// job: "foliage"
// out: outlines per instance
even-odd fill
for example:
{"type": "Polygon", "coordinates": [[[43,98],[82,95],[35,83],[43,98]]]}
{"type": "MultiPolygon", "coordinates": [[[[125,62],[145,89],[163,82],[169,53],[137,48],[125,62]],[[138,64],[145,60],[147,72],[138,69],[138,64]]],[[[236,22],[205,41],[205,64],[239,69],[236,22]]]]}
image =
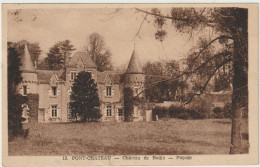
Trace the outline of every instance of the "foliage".
{"type": "Polygon", "coordinates": [[[125,120],[123,121],[128,122],[132,121],[132,117],[134,112],[134,106],[133,91],[131,88],[124,88],[124,118],[125,120]]]}
{"type": "Polygon", "coordinates": [[[16,49],[17,52],[21,55],[25,54],[24,53],[24,48],[26,43],[28,46],[29,53],[30,53],[33,64],[38,63],[39,55],[40,55],[42,51],[39,45],[39,43],[30,43],[25,40],[20,40],[22,41],[14,42],[9,42],[9,45],[16,49]]]}
{"type": "Polygon", "coordinates": [[[71,113],[70,115],[72,119],[76,119],[76,121],[78,121],[78,117],[82,122],[98,121],[101,117],[100,108],[99,110],[100,103],[98,95],[98,92],[97,85],[92,77],[90,73],[83,71],[79,73],[78,72],[77,79],[76,77],[74,84],[73,82],[72,90],[70,98],[71,100],[69,104],[70,104],[71,113]]]}
{"type": "Polygon", "coordinates": [[[188,119],[205,119],[206,117],[206,115],[204,111],[198,109],[192,108],[182,107],[174,105],[169,106],[171,107],[165,107],[155,106],[152,110],[152,115],[154,119],[156,114],[157,116],[158,114],[158,118],[171,118],[188,119]]]}
{"type": "Polygon", "coordinates": [[[178,75],[178,74],[180,70],[179,65],[176,61],[172,60],[164,63],[162,62],[148,62],[144,65],[143,70],[146,75],[145,82],[145,87],[148,88],[145,92],[146,98],[147,99],[152,102],[158,102],[169,101],[180,100],[184,97],[182,97],[184,88],[186,87],[184,82],[180,80],[170,80],[166,82],[159,82],[170,77],[178,75]],[[151,84],[156,83],[158,84],[153,85],[151,84]],[[152,89],[148,89],[151,87],[152,85],[152,89]]]}
{"type": "Polygon", "coordinates": [[[231,104],[227,103],[229,104],[226,104],[223,108],[217,107],[216,106],[213,110],[213,115],[210,117],[215,118],[221,119],[226,118],[231,118],[231,104]]]}
{"type": "Polygon", "coordinates": [[[110,70],[109,71],[113,70],[113,67],[111,61],[111,53],[109,49],[105,47],[105,42],[103,36],[97,33],[92,33],[88,38],[88,45],[86,48],[87,52],[89,53],[91,57],[95,62],[97,66],[97,70],[102,72],[106,70],[110,70]]]}
{"type": "Polygon", "coordinates": [[[40,69],[57,70],[61,69],[65,66],[66,60],[71,52],[76,49],[74,47],[71,43],[71,41],[67,40],[63,40],[65,41],[61,41],[57,42],[54,46],[52,46],[47,54],[47,57],[39,64],[38,68],[40,69]]]}
{"type": "Polygon", "coordinates": [[[20,64],[21,66],[20,59],[20,55],[16,50],[15,48],[10,45],[10,43],[8,43],[8,132],[9,140],[13,140],[13,137],[21,135],[25,137],[28,135],[29,131],[23,129],[23,124],[21,123],[25,120],[22,116],[22,112],[23,110],[22,105],[27,102],[27,98],[17,94],[16,89],[17,85],[22,81],[21,71],[19,69],[20,64]]]}
{"type": "Polygon", "coordinates": [[[33,123],[37,123],[38,121],[38,117],[39,101],[39,94],[27,94],[27,99],[28,99],[27,103],[29,108],[28,121],[28,122],[33,123]]]}
{"type": "Polygon", "coordinates": [[[152,114],[153,120],[155,120],[155,116],[158,115],[158,119],[159,118],[169,117],[169,111],[167,107],[163,107],[155,106],[152,110],[152,114]]]}
{"type": "MultiPolygon", "coordinates": [[[[200,85],[199,90],[194,93],[186,100],[185,104],[190,103],[194,97],[202,94],[211,80],[222,67],[226,66],[231,67],[228,71],[232,71],[232,85],[233,89],[232,104],[232,132],[230,154],[241,153],[241,121],[242,117],[241,113],[243,108],[247,108],[248,104],[248,9],[244,8],[238,8],[235,7],[231,8],[171,8],[170,16],[166,15],[166,16],[154,11],[154,8],[151,12],[140,9],[135,10],[154,16],[155,20],[159,17],[170,20],[178,32],[185,33],[189,33],[191,37],[195,33],[210,30],[214,32],[215,38],[210,36],[205,41],[202,37],[200,40],[200,45],[196,46],[197,51],[194,52],[193,56],[189,57],[191,64],[194,64],[193,68],[188,67],[180,76],[190,77],[194,74],[197,81],[203,81],[200,85]],[[222,47],[216,47],[215,52],[208,52],[208,48],[219,45],[222,47]],[[204,54],[208,56],[203,56],[204,51],[211,54],[204,54]],[[203,80],[200,78],[206,78],[203,80]]],[[[160,40],[164,38],[166,34],[162,33],[159,39],[156,35],[155,38],[160,40]]],[[[160,22],[159,25],[166,22],[160,22]]]]}
{"type": "Polygon", "coordinates": [[[16,92],[16,86],[22,81],[21,70],[20,71],[19,67],[21,64],[20,55],[17,51],[12,45],[12,43],[8,43],[8,90],[10,93],[15,94],[16,92]]]}

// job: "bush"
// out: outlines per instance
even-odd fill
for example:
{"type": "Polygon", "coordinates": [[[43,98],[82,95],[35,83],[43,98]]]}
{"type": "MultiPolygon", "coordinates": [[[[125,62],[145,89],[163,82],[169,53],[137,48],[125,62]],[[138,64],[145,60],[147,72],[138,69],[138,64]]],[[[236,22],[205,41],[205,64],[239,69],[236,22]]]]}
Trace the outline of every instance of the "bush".
{"type": "Polygon", "coordinates": [[[213,110],[213,115],[210,117],[213,118],[221,119],[226,118],[230,118],[231,116],[231,104],[227,104],[224,106],[225,107],[221,109],[220,107],[215,107],[213,110]]]}
{"type": "Polygon", "coordinates": [[[180,119],[182,119],[186,120],[190,118],[190,116],[188,112],[184,111],[182,112],[178,115],[179,120],[180,119]]]}
{"type": "Polygon", "coordinates": [[[155,116],[158,115],[158,118],[171,118],[188,119],[190,118],[195,119],[205,119],[206,117],[206,115],[204,111],[202,110],[179,107],[174,105],[171,105],[169,108],[156,106],[156,107],[153,108],[152,111],[153,120],[155,120],[155,116]]]}
{"type": "Polygon", "coordinates": [[[197,111],[193,109],[191,109],[190,111],[189,109],[190,115],[190,117],[194,119],[205,119],[206,118],[206,114],[203,112],[197,110],[197,111]]]}
{"type": "Polygon", "coordinates": [[[174,105],[171,105],[169,108],[169,114],[170,118],[178,118],[182,110],[181,108],[174,105]]]}
{"type": "Polygon", "coordinates": [[[221,108],[220,107],[216,107],[213,109],[213,113],[218,114],[222,112],[221,108]]]}
{"type": "Polygon", "coordinates": [[[152,115],[154,120],[155,120],[155,116],[158,115],[158,119],[159,118],[169,117],[169,109],[166,107],[155,106],[152,110],[152,115]]]}

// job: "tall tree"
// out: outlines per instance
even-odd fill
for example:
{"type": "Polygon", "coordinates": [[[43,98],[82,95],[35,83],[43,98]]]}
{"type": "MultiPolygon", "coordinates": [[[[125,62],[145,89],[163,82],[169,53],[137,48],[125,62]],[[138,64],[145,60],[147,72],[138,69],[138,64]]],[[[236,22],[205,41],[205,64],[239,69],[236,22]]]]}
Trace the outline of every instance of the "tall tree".
{"type": "Polygon", "coordinates": [[[21,71],[20,71],[19,67],[21,64],[20,59],[20,55],[17,51],[15,47],[12,47],[12,43],[9,42],[8,45],[8,131],[9,139],[11,139],[15,136],[22,135],[27,136],[28,134],[28,130],[23,130],[22,122],[25,120],[22,116],[22,112],[23,110],[22,105],[26,103],[27,100],[26,97],[20,96],[22,95],[17,94],[16,88],[18,84],[22,81],[21,71]]]}
{"type": "Polygon", "coordinates": [[[86,48],[87,51],[92,58],[95,62],[97,66],[97,70],[103,72],[101,71],[109,70],[107,71],[113,70],[113,66],[111,62],[111,53],[109,49],[105,47],[105,44],[104,37],[97,33],[92,33],[88,38],[88,44],[86,48]]]}
{"type": "Polygon", "coordinates": [[[38,63],[39,55],[40,55],[42,51],[39,45],[39,43],[32,43],[28,42],[25,40],[20,40],[22,41],[14,42],[10,42],[9,45],[13,47],[17,50],[20,55],[22,55],[24,52],[24,48],[25,44],[28,44],[28,49],[30,53],[31,57],[33,63],[37,65],[38,63]]]}
{"type": "Polygon", "coordinates": [[[100,103],[98,95],[98,92],[97,85],[92,77],[90,73],[83,71],[79,73],[78,73],[77,77],[74,82],[72,88],[72,92],[70,98],[71,99],[70,104],[71,113],[70,115],[72,119],[76,119],[77,122],[78,117],[82,122],[89,121],[98,121],[101,117],[100,108],[99,110],[100,103]]]}
{"type": "Polygon", "coordinates": [[[62,69],[65,65],[67,56],[74,50],[75,50],[74,46],[70,43],[72,42],[68,40],[63,40],[65,41],[60,41],[56,43],[53,47],[52,46],[47,54],[47,57],[40,63],[38,68],[41,69],[57,70],[62,69]]]}
{"type": "Polygon", "coordinates": [[[136,8],[137,11],[145,13],[148,15],[154,16],[155,20],[154,23],[158,28],[155,37],[162,42],[166,35],[163,25],[165,25],[165,20],[168,19],[173,23],[173,25],[179,32],[192,34],[197,31],[202,31],[208,28],[212,29],[217,36],[213,39],[209,38],[209,42],[198,49],[197,53],[194,54],[193,61],[200,60],[198,66],[193,69],[186,69],[179,77],[184,75],[188,77],[202,69],[211,64],[213,68],[208,78],[198,93],[193,94],[192,97],[199,95],[203,92],[211,79],[219,69],[231,62],[232,64],[233,75],[232,82],[233,91],[232,98],[232,125],[230,153],[231,154],[241,153],[241,127],[242,111],[248,104],[248,9],[240,8],[172,8],[169,15],[162,15],[158,9],[154,9],[151,11],[144,11],[146,10],[136,8]],[[207,59],[201,59],[202,53],[207,50],[207,48],[217,43],[223,43],[231,48],[229,49],[224,47],[217,53],[210,54],[207,59]]]}
{"type": "Polygon", "coordinates": [[[154,89],[147,89],[145,92],[146,99],[147,99],[152,102],[160,102],[167,101],[180,100],[179,97],[176,100],[177,91],[182,90],[186,87],[185,86],[184,82],[179,79],[180,80],[170,80],[166,82],[159,82],[179,74],[179,70],[180,72],[179,65],[176,61],[172,60],[171,61],[165,62],[148,62],[144,65],[143,70],[146,76],[145,83],[145,87],[149,88],[149,86],[152,82],[152,84],[157,83],[153,88],[154,89]]]}

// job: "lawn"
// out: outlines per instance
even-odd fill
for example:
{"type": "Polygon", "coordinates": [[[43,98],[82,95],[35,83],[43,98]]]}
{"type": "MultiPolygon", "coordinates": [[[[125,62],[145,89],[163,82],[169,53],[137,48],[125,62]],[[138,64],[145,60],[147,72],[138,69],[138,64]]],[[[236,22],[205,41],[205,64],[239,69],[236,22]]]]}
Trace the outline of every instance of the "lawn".
{"type": "MultiPolygon", "coordinates": [[[[150,155],[154,154],[159,155],[190,154],[228,154],[229,150],[231,134],[231,125],[230,120],[226,119],[218,120],[219,119],[190,120],[170,119],[168,120],[160,120],[156,122],[143,122],[117,123],[113,122],[95,123],[75,123],[53,124],[45,124],[41,123],[37,124],[25,124],[23,128],[29,128],[30,132],[27,139],[22,138],[18,138],[8,143],[9,149],[9,155],[138,155],[150,155]]],[[[247,125],[244,122],[244,128],[247,125]]],[[[245,128],[243,132],[247,132],[245,128]]],[[[243,143],[247,143],[245,139],[243,143]]]]}

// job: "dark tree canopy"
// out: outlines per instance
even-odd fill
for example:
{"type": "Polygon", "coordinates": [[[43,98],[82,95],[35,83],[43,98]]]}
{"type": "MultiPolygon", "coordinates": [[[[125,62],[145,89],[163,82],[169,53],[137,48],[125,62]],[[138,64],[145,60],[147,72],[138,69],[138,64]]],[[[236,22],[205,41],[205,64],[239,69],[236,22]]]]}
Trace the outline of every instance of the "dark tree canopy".
{"type": "Polygon", "coordinates": [[[126,122],[130,122],[132,120],[134,111],[134,106],[133,91],[131,88],[124,88],[124,121],[126,122]]]}
{"type": "Polygon", "coordinates": [[[74,50],[75,50],[74,46],[70,43],[72,42],[68,40],[63,40],[65,41],[60,41],[56,43],[53,47],[52,46],[47,54],[47,57],[39,64],[38,68],[40,69],[57,70],[62,69],[65,65],[67,56],[74,50]]]}
{"type": "Polygon", "coordinates": [[[18,42],[9,42],[9,45],[15,48],[20,55],[24,54],[24,47],[26,43],[28,45],[28,49],[30,53],[33,64],[37,63],[38,64],[39,55],[40,55],[42,51],[39,45],[39,43],[33,43],[27,42],[26,40],[22,40],[18,42]]]}
{"type": "Polygon", "coordinates": [[[28,130],[23,130],[22,122],[25,120],[22,116],[22,112],[23,110],[22,105],[26,103],[27,102],[27,98],[22,96],[22,95],[17,94],[16,88],[18,84],[22,81],[21,71],[20,71],[19,67],[21,64],[20,59],[20,55],[14,46],[13,48],[11,43],[8,43],[8,133],[10,141],[13,137],[20,135],[27,136],[28,134],[28,130]]]}
{"type": "Polygon", "coordinates": [[[70,117],[75,120],[78,121],[78,119],[83,122],[88,121],[98,121],[101,117],[100,108],[99,110],[100,103],[98,93],[97,85],[92,77],[90,73],[83,71],[79,73],[78,72],[77,79],[76,77],[74,84],[73,82],[72,90],[70,98],[71,99],[70,104],[71,114],[70,112],[70,117]]]}
{"type": "Polygon", "coordinates": [[[164,82],[160,82],[161,81],[172,77],[178,74],[180,70],[179,65],[176,61],[172,60],[173,61],[163,62],[148,62],[144,65],[143,70],[146,76],[145,81],[145,87],[148,88],[145,92],[146,99],[152,102],[153,102],[173,101],[177,100],[179,101],[181,97],[177,97],[178,95],[177,91],[183,91],[185,87],[185,83],[180,80],[171,80],[164,82]],[[158,82],[152,89],[149,89],[150,85],[156,83],[158,82]]]}
{"type": "Polygon", "coordinates": [[[86,48],[87,51],[90,55],[96,64],[97,66],[97,70],[102,72],[107,70],[109,71],[113,70],[113,66],[111,62],[111,53],[110,51],[105,45],[104,37],[97,33],[92,33],[88,38],[88,44],[86,48]]]}
{"type": "Polygon", "coordinates": [[[207,77],[206,81],[201,86],[199,93],[194,93],[187,101],[189,104],[193,97],[202,94],[209,82],[218,72],[222,67],[226,68],[233,73],[231,81],[233,89],[232,100],[232,132],[230,152],[231,154],[243,152],[241,144],[241,119],[243,109],[248,106],[248,28],[248,9],[232,7],[234,8],[172,8],[169,15],[162,15],[158,9],[154,9],[150,11],[146,11],[142,9],[135,9],[138,11],[154,17],[155,19],[155,26],[158,27],[155,37],[158,40],[162,41],[166,36],[164,28],[165,20],[170,20],[177,31],[181,33],[188,33],[192,36],[196,32],[204,31],[207,27],[213,30],[216,37],[207,39],[208,41],[204,43],[204,39],[199,39],[202,45],[198,45],[195,49],[198,49],[192,55],[187,58],[187,60],[194,63],[188,64],[194,68],[186,68],[183,73],[176,77],[183,77],[181,76],[190,77],[196,75],[198,80],[202,77],[207,77]],[[217,43],[221,44],[222,46],[212,53],[208,52],[209,48],[217,43]]]}

